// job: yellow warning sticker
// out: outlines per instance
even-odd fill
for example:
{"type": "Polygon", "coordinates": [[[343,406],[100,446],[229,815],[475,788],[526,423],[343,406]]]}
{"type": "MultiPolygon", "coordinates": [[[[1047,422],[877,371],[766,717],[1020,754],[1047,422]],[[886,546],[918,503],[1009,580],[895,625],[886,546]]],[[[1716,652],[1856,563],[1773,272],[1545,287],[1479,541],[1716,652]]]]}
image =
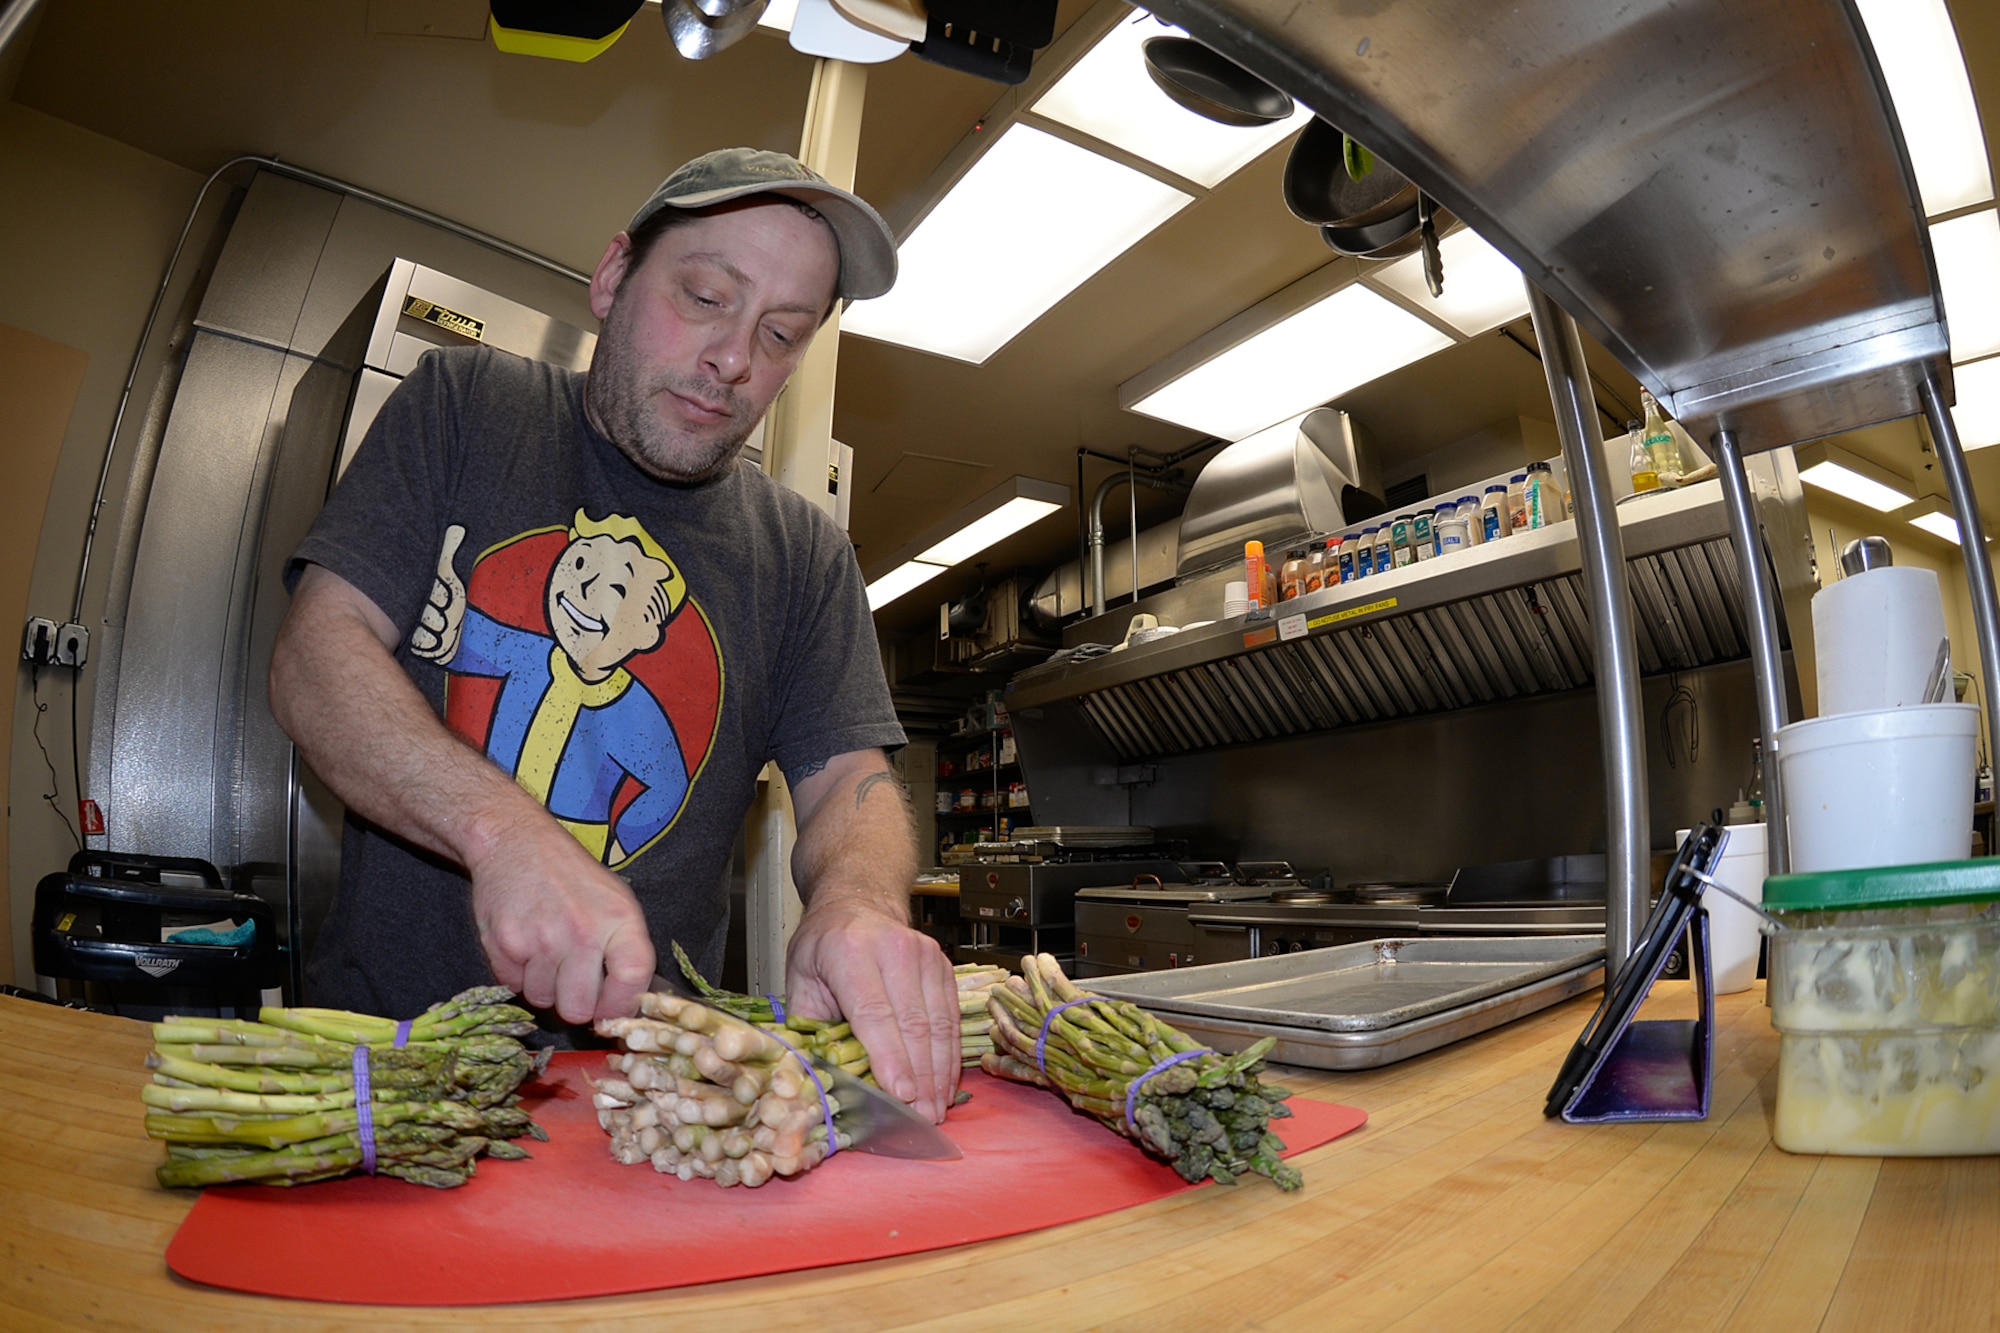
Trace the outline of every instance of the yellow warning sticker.
{"type": "Polygon", "coordinates": [[[1398,602],[1394,596],[1369,603],[1332,612],[1312,619],[1307,622],[1307,629],[1319,629],[1329,625],[1391,609],[1397,606],[1398,602]]]}
{"type": "Polygon", "coordinates": [[[76,919],[75,912],[64,912],[55,924],[56,933],[67,934],[72,928],[76,919]]]}
{"type": "Polygon", "coordinates": [[[407,295],[403,307],[403,314],[476,341],[483,340],[484,322],[413,295],[407,295]]]}

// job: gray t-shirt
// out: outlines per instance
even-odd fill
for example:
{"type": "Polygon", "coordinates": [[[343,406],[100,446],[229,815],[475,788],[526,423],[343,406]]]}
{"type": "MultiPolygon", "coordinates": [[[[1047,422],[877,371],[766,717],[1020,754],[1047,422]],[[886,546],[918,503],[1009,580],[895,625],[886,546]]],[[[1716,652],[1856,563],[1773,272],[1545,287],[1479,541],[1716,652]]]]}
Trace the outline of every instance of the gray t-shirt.
{"type": "MultiPolygon", "coordinates": [[[[399,628],[397,659],[448,725],[531,792],[639,895],[664,970],[677,940],[711,977],[719,970],[727,926],[726,863],[767,758],[793,778],[846,751],[902,745],[851,544],[823,512],[744,462],[709,483],[674,487],[648,477],[586,423],[582,375],[481,348],[428,352],[382,408],[328,504],[286,569],[290,587],[308,562],[326,567],[366,594],[399,628]],[[449,542],[466,609],[453,655],[442,665],[415,656],[409,643],[449,542]]],[[[340,892],[308,962],[309,1003],[403,1018],[491,976],[473,922],[464,873],[351,816],[344,837],[340,892]]]]}

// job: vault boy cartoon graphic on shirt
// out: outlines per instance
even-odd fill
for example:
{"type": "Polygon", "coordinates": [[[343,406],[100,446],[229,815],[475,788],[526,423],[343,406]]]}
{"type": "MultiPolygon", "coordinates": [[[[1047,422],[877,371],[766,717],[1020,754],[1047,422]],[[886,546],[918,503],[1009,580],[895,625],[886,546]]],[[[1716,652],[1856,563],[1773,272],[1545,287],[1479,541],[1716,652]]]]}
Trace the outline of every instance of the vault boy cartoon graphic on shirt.
{"type": "Polygon", "coordinates": [[[668,662],[645,667],[691,604],[679,567],[638,521],[618,514],[595,521],[580,509],[568,528],[525,534],[483,553],[475,563],[470,591],[454,569],[464,528],[446,528],[431,596],[409,641],[413,654],[448,669],[446,721],[541,801],[595,857],[613,869],[626,864],[666,831],[684,807],[713,726],[721,675],[712,637],[697,607],[675,655],[687,673],[668,662]],[[654,685],[665,671],[669,679],[692,674],[696,690],[669,689],[699,743],[693,754],[654,685]],[[699,689],[704,666],[712,669],[714,689],[699,689]],[[539,590],[539,607],[526,605],[528,594],[539,590]]]}

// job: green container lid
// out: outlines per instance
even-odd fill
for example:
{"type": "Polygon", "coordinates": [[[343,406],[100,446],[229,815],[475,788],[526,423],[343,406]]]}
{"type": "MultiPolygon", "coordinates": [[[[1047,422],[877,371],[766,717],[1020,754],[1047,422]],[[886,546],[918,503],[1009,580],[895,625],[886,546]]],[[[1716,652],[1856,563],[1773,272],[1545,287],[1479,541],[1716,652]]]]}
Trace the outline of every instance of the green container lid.
{"type": "Polygon", "coordinates": [[[2000,857],[1947,862],[1772,876],[1765,881],[1763,905],[1773,911],[1888,909],[1927,906],[2000,899],[2000,857]]]}

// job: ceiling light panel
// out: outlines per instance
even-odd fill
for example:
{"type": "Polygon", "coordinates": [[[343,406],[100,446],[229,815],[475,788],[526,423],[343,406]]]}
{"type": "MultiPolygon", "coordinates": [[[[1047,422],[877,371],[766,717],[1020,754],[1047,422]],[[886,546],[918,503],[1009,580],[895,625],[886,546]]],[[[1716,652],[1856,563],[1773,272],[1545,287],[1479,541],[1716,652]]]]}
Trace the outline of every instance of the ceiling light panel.
{"type": "Polygon", "coordinates": [[[1990,209],[1937,223],[1929,229],[1942,292],[1954,361],[1968,361],[2000,352],[2000,213],[1990,209]]]}
{"type": "Polygon", "coordinates": [[[759,16],[758,26],[774,29],[780,32],[789,33],[798,7],[798,0],[771,0],[764,12],[759,16]]]}
{"type": "Polygon", "coordinates": [[[1927,217],[1990,201],[1994,193],[1979,117],[1964,59],[1944,0],[1856,0],[1887,83],[1913,167],[1927,217]]]}
{"type": "Polygon", "coordinates": [[[1230,127],[1205,118],[1178,105],[1153,83],[1144,65],[1143,42],[1158,36],[1187,36],[1184,31],[1139,12],[1107,33],[1030,107],[1034,113],[1082,131],[1208,188],[1216,185],[1301,127],[1312,114],[1301,105],[1288,119],[1261,127],[1230,127]]]}
{"type": "Polygon", "coordinates": [[[919,554],[916,560],[948,566],[962,563],[1062,506],[1054,502],[1024,497],[1017,497],[919,554]]]}
{"type": "Polygon", "coordinates": [[[1385,287],[1439,317],[1468,338],[1530,313],[1524,282],[1516,266],[1470,229],[1462,229],[1441,241],[1440,252],[1445,278],[1443,296],[1431,297],[1422,269],[1422,253],[1411,254],[1371,274],[1368,281],[1385,287]]]}
{"type": "Polygon", "coordinates": [[[1027,125],[1008,127],[898,248],[901,271],[895,287],[884,297],[853,303],[842,316],[841,334],[856,334],[979,364],[1083,282],[1191,201],[1190,196],[1138,171],[1027,125]]]}
{"type": "Polygon", "coordinates": [[[1234,345],[1133,404],[1131,409],[1234,442],[1276,422],[1303,412],[1451,344],[1449,336],[1367,288],[1353,284],[1234,345]]]}
{"type": "Polygon", "coordinates": [[[912,560],[897,567],[867,585],[865,590],[869,608],[871,612],[897,599],[934,578],[946,572],[948,566],[931,564],[912,560]]]}
{"type": "Polygon", "coordinates": [[[1914,517],[1909,520],[1910,524],[1954,544],[1961,544],[1960,532],[1956,519],[1948,514],[1933,512],[1914,517]]]}
{"type": "Polygon", "coordinates": [[[1801,470],[1800,475],[1803,481],[1886,514],[1910,504],[1913,497],[1862,473],[1832,461],[1823,461],[1801,470]]]}
{"type": "Polygon", "coordinates": [[[1968,365],[1955,366],[1952,373],[1956,401],[1951,410],[1954,424],[1958,432],[1962,449],[1971,450],[2000,444],[2000,356],[1968,365]]]}

